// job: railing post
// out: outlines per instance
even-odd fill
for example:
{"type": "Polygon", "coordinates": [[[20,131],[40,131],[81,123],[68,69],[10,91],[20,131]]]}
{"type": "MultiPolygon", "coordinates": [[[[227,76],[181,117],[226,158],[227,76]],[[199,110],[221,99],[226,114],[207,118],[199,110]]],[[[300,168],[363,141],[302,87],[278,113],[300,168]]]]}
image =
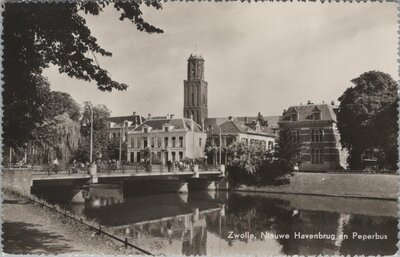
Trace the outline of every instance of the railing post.
{"type": "Polygon", "coordinates": [[[193,170],[195,174],[194,176],[195,178],[199,178],[199,166],[196,164],[193,165],[193,170]]]}
{"type": "Polygon", "coordinates": [[[125,236],[124,245],[125,243],[125,248],[129,247],[128,246],[128,240],[125,236]]]}
{"type": "Polygon", "coordinates": [[[225,165],[221,164],[220,167],[221,174],[224,178],[225,176],[225,165]]]}

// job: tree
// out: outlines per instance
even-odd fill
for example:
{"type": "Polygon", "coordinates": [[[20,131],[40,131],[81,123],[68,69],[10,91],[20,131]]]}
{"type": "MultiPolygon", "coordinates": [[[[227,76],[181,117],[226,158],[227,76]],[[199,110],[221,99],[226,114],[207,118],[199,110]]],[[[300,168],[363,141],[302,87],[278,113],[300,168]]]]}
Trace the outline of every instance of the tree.
{"type": "MultiPolygon", "coordinates": [[[[381,154],[385,156],[391,156],[393,160],[393,149],[397,148],[395,139],[397,134],[397,84],[390,75],[377,71],[369,71],[352,80],[354,86],[347,89],[339,99],[340,103],[337,115],[337,123],[340,134],[343,147],[347,148],[349,152],[349,164],[351,169],[363,169],[361,157],[365,152],[378,149],[381,154]],[[389,130],[383,132],[388,126],[389,130]]],[[[395,167],[396,163],[392,161],[386,165],[395,167]]],[[[387,158],[385,162],[390,162],[387,158]]],[[[380,161],[382,163],[382,157],[380,161]]]]}
{"type": "Polygon", "coordinates": [[[121,157],[122,161],[126,160],[127,156],[127,146],[126,142],[120,142],[120,139],[121,138],[113,138],[108,140],[105,147],[104,154],[102,157],[103,159],[110,160],[119,160],[120,148],[120,143],[121,143],[121,157]]]}
{"type": "MultiPolygon", "coordinates": [[[[112,80],[110,74],[99,66],[95,55],[108,56],[113,55],[98,45],[96,39],[88,28],[83,14],[88,15],[99,15],[107,5],[112,5],[120,14],[120,20],[127,20],[132,22],[138,30],[150,33],[162,33],[161,29],[155,27],[144,21],[140,7],[143,2],[135,1],[124,2],[116,1],[95,2],[91,1],[71,3],[67,2],[47,3],[5,3],[3,15],[3,62],[4,88],[3,95],[4,115],[3,119],[4,139],[3,143],[8,147],[22,146],[29,138],[30,132],[35,128],[35,124],[43,121],[39,111],[43,99],[40,90],[44,80],[41,75],[44,69],[51,64],[58,66],[60,73],[64,73],[71,77],[88,81],[95,81],[101,91],[122,90],[127,88],[126,84],[112,80]]],[[[162,5],[156,1],[145,1],[144,4],[160,9],[162,5]]]]}
{"type": "Polygon", "coordinates": [[[243,141],[236,141],[230,145],[227,149],[229,158],[227,164],[228,177],[231,185],[235,186],[239,184],[251,185],[256,184],[257,180],[257,172],[259,168],[263,163],[266,159],[271,157],[271,154],[265,148],[261,143],[255,143],[248,145],[243,141]]]}
{"type": "MultiPolygon", "coordinates": [[[[67,161],[76,148],[80,137],[78,120],[80,115],[80,106],[73,100],[69,94],[50,90],[49,83],[43,78],[37,88],[38,90],[35,114],[37,119],[31,119],[33,129],[30,131],[26,131],[25,139],[27,139],[23,147],[23,152],[28,151],[24,148],[31,148],[35,149],[35,156],[30,156],[31,162],[37,163],[45,162],[57,156],[67,161]]],[[[24,120],[19,120],[20,125],[24,124],[24,120]]],[[[27,116],[26,119],[28,120],[33,117],[27,116]]],[[[16,119],[22,118],[16,115],[16,119]]],[[[10,140],[8,137],[6,140],[10,140]]]]}
{"type": "Polygon", "coordinates": [[[290,130],[286,128],[281,128],[279,131],[279,135],[275,149],[274,155],[279,161],[282,165],[282,168],[290,172],[294,171],[295,166],[299,165],[301,161],[300,156],[300,151],[301,145],[298,138],[293,138],[290,133],[290,130]]]}
{"type": "Polygon", "coordinates": [[[101,158],[106,151],[108,142],[108,134],[106,130],[108,127],[108,119],[110,116],[110,112],[105,105],[100,105],[94,106],[89,102],[85,102],[84,104],[82,116],[80,123],[81,131],[80,129],[82,139],[81,140],[78,153],[85,154],[85,157],[75,155],[75,158],[81,160],[89,161],[90,146],[91,124],[91,113],[93,109],[93,159],[101,158]]]}

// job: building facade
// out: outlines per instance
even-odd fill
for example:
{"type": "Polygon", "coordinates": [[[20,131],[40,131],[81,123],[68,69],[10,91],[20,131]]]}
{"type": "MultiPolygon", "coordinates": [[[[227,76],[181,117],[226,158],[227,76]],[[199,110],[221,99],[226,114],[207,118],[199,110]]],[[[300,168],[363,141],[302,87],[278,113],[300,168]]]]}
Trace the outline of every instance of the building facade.
{"type": "Polygon", "coordinates": [[[257,121],[254,127],[254,129],[247,125],[243,122],[239,121],[235,118],[229,117],[228,120],[216,126],[208,125],[207,129],[208,135],[208,142],[211,147],[216,150],[212,154],[208,154],[207,158],[207,162],[215,164],[219,163],[226,164],[229,157],[228,155],[227,148],[233,143],[237,141],[242,141],[249,145],[258,143],[264,146],[266,150],[273,150],[274,148],[276,136],[275,134],[264,126],[261,126],[260,122],[257,121]],[[219,152],[221,148],[221,154],[219,152]],[[221,155],[221,160],[219,156],[221,155]]]}
{"type": "Polygon", "coordinates": [[[198,124],[202,124],[203,120],[208,117],[208,84],[204,78],[204,60],[202,56],[195,54],[191,54],[188,60],[187,69],[187,80],[184,81],[184,103],[183,114],[184,118],[189,119],[192,117],[194,121],[198,124]]]}
{"type": "Polygon", "coordinates": [[[107,130],[109,137],[110,140],[115,139],[119,139],[122,135],[122,141],[125,142],[127,138],[127,136],[128,130],[133,129],[140,125],[141,124],[146,121],[146,118],[133,112],[133,114],[132,115],[124,116],[120,116],[112,117],[108,118],[108,126],[107,130]]]}
{"type": "Polygon", "coordinates": [[[300,143],[300,158],[299,171],[324,171],[335,170],[347,167],[346,160],[347,156],[347,152],[341,148],[340,137],[337,127],[336,112],[336,107],[332,104],[310,104],[305,105],[291,106],[288,110],[283,112],[283,115],[279,123],[280,129],[287,129],[291,135],[291,139],[300,143]]]}
{"type": "Polygon", "coordinates": [[[188,159],[198,159],[204,157],[204,149],[206,141],[206,133],[202,132],[201,128],[197,123],[190,119],[183,118],[177,119],[152,119],[147,120],[136,128],[128,131],[128,154],[127,158],[129,162],[138,163],[148,160],[153,164],[165,164],[169,161],[173,162],[188,159]]]}

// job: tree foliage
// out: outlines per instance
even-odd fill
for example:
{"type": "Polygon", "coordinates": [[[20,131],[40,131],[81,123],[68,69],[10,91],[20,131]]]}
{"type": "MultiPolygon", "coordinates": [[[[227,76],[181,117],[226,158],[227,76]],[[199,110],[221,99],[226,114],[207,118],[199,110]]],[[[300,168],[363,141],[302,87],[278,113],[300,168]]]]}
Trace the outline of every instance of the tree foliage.
{"type": "MultiPolygon", "coordinates": [[[[259,143],[253,143],[249,145],[242,141],[237,141],[229,146],[227,150],[229,158],[227,165],[228,176],[231,186],[244,185],[253,185],[257,186],[268,185],[275,185],[288,183],[288,178],[293,170],[294,166],[293,164],[295,159],[284,159],[287,157],[281,155],[284,151],[267,150],[263,144],[259,143]]],[[[292,150],[292,154],[296,151],[292,150]]]]}
{"type": "Polygon", "coordinates": [[[102,157],[102,159],[107,160],[119,160],[120,148],[120,143],[121,143],[121,159],[122,161],[126,160],[127,156],[127,146],[126,142],[120,142],[120,139],[121,138],[113,138],[108,140],[105,146],[104,153],[102,157]]]}
{"type": "Polygon", "coordinates": [[[297,138],[292,138],[291,134],[289,129],[285,128],[281,128],[279,131],[279,135],[275,149],[275,155],[281,164],[283,169],[289,172],[293,171],[295,167],[299,165],[301,161],[300,156],[301,144],[297,138]]]}
{"type": "Polygon", "coordinates": [[[110,112],[106,106],[102,105],[92,106],[91,102],[85,102],[84,104],[82,116],[80,123],[81,140],[80,143],[79,148],[75,157],[84,162],[89,161],[90,148],[91,132],[91,116],[93,110],[93,156],[94,160],[103,156],[106,151],[108,142],[108,134],[106,130],[108,127],[108,119],[110,116],[110,112]],[[78,156],[78,153],[85,155],[83,156],[78,156]]]}
{"type": "MultiPolygon", "coordinates": [[[[45,97],[41,92],[42,86],[46,83],[41,75],[44,69],[52,64],[58,67],[60,73],[64,73],[71,77],[88,81],[96,81],[98,89],[103,91],[120,90],[126,89],[128,85],[113,80],[108,72],[99,66],[96,60],[96,55],[107,56],[113,55],[99,45],[86,24],[85,15],[99,15],[107,5],[113,6],[120,14],[120,20],[127,20],[133,23],[138,30],[150,33],[161,33],[162,30],[151,25],[144,20],[140,8],[143,2],[133,1],[126,2],[118,1],[110,1],[96,2],[90,1],[73,3],[67,2],[47,3],[5,3],[3,15],[3,61],[4,89],[3,93],[4,115],[3,119],[4,139],[4,145],[13,147],[21,146],[28,140],[31,133],[37,123],[41,123],[43,119],[40,108],[45,97]]],[[[154,1],[147,1],[143,4],[157,8],[161,8],[160,2],[154,1]]],[[[76,116],[70,116],[74,121],[76,116]]]]}
{"type": "Polygon", "coordinates": [[[397,157],[393,150],[397,148],[397,103],[398,99],[397,92],[397,84],[390,75],[377,71],[369,71],[350,81],[355,85],[347,89],[339,99],[340,103],[337,116],[339,133],[340,132],[342,145],[349,150],[349,164],[351,169],[363,169],[362,164],[361,155],[369,151],[378,150],[380,165],[389,166],[395,169],[397,157]]]}

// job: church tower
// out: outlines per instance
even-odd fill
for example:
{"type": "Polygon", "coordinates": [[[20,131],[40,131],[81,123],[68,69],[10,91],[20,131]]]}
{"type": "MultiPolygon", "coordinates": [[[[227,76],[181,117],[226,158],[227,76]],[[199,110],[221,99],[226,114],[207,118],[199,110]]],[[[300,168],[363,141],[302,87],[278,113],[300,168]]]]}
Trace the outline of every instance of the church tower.
{"type": "Polygon", "coordinates": [[[204,120],[208,117],[208,109],[207,105],[208,99],[207,95],[208,87],[208,83],[204,79],[204,60],[202,56],[195,54],[191,54],[188,60],[187,73],[187,80],[184,81],[184,103],[183,116],[186,118],[191,118],[193,115],[193,120],[197,123],[201,125],[204,120]]]}

